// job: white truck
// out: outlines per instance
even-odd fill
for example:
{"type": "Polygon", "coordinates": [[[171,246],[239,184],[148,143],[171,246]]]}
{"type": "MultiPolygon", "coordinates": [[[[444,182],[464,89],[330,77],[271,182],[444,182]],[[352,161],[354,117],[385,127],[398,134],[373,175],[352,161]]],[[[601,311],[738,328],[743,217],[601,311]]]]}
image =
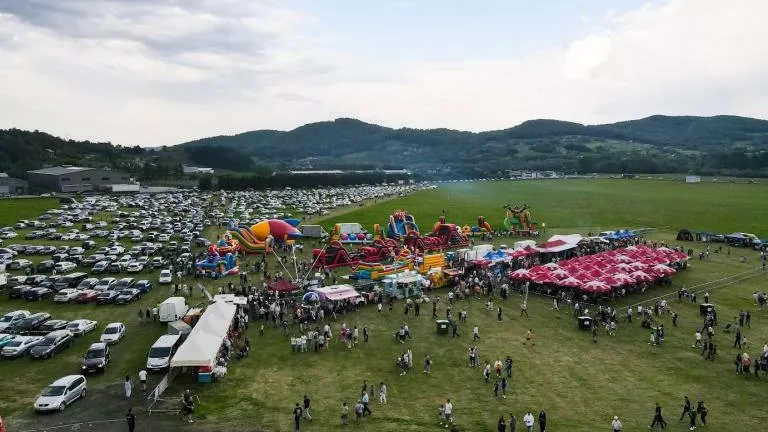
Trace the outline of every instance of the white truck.
{"type": "Polygon", "coordinates": [[[188,310],[184,297],[170,297],[159,305],[158,309],[159,321],[162,322],[171,322],[183,319],[188,310]]]}

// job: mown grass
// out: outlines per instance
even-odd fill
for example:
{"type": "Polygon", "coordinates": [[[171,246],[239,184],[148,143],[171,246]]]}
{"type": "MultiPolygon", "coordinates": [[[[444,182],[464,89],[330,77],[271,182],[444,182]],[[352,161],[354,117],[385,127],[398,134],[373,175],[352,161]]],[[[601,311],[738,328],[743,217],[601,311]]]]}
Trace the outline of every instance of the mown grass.
{"type": "Polygon", "coordinates": [[[11,226],[21,219],[35,219],[47,210],[57,207],[58,200],[55,198],[11,198],[7,199],[0,199],[0,227],[11,226]]]}
{"type": "Polygon", "coordinates": [[[768,236],[764,221],[768,215],[768,187],[758,184],[716,183],[687,184],[683,182],[644,180],[610,179],[474,182],[443,183],[436,189],[412,194],[402,199],[382,203],[318,221],[329,230],[335,222],[358,222],[370,231],[376,222],[384,227],[393,210],[402,208],[413,214],[422,231],[428,231],[444,211],[449,223],[474,226],[478,216],[484,216],[494,229],[503,229],[504,209],[506,203],[531,206],[533,219],[549,228],[594,228],[651,227],[672,229],[711,230],[727,233],[738,231],[750,232],[760,236],[768,236]]]}

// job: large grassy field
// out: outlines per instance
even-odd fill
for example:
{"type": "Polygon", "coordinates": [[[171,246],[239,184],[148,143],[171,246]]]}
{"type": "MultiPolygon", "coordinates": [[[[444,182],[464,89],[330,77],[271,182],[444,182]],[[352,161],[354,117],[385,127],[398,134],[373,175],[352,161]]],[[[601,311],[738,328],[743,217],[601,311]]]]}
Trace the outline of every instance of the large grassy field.
{"type": "Polygon", "coordinates": [[[478,216],[483,215],[494,229],[503,229],[504,205],[508,203],[514,205],[529,204],[534,220],[548,227],[585,230],[591,228],[653,227],[674,230],[685,227],[694,230],[710,230],[726,232],[741,231],[768,236],[765,221],[768,216],[768,187],[757,184],[711,183],[689,184],[671,181],[609,179],[580,179],[570,180],[514,181],[444,183],[436,189],[413,194],[401,199],[359,209],[318,222],[329,228],[336,222],[358,222],[370,230],[375,223],[385,226],[392,211],[399,208],[405,209],[415,216],[416,223],[429,230],[444,210],[448,222],[464,225],[475,225],[478,216]]]}
{"type": "MultiPolygon", "coordinates": [[[[768,419],[766,411],[749,408],[765,394],[768,379],[734,375],[732,337],[716,329],[720,356],[715,362],[704,361],[692,346],[694,329],[701,324],[697,305],[672,303],[680,315],[679,328],[673,328],[669,316],[661,318],[669,332],[663,347],[648,346],[648,335],[637,321],[629,325],[621,321],[615,338],[600,333],[598,344],[592,343],[589,333],[579,330],[568,312],[553,312],[550,300],[530,297],[530,318],[519,318],[519,298],[514,296],[502,304],[505,322],[497,323],[495,312],[485,311],[484,300],[474,299],[454,306],[454,311],[465,307],[470,316],[458,339],[436,333],[430,305],[422,308],[422,317],[404,316],[401,302],[380,314],[371,306],[332,322],[335,336],[342,322],[371,329],[370,342],[349,350],[335,340],[329,353],[291,353],[288,337],[267,325],[264,337],[258,335],[258,323],[252,322],[247,334],[254,347],[248,359],[232,361],[227,377],[212,385],[191,385],[201,400],[193,430],[292,430],[291,408],[307,393],[313,400],[315,420],[302,423],[302,430],[321,431],[338,429],[341,401],[355,404],[363,378],[376,385],[383,380],[389,386],[389,405],[381,408],[372,396],[374,415],[353,429],[364,431],[411,431],[438,430],[437,409],[446,397],[454,400],[456,417],[462,431],[492,431],[499,415],[516,414],[519,424],[525,411],[547,410],[549,431],[608,431],[613,414],[621,417],[626,431],[646,429],[652,417],[654,401],[662,405],[671,430],[685,430],[677,421],[683,396],[705,400],[711,412],[707,428],[719,431],[761,430],[768,419]],[[481,361],[503,360],[509,354],[515,361],[514,373],[507,399],[493,398],[492,385],[483,383],[481,368],[468,368],[466,352],[471,340],[471,325],[479,325],[481,361]],[[394,358],[407,347],[414,351],[414,373],[399,377],[394,358]],[[392,335],[406,319],[415,338],[406,344],[395,343],[392,335]],[[430,376],[420,373],[424,353],[431,355],[434,363],[430,376]],[[526,329],[536,331],[536,347],[522,346],[526,329]]],[[[569,181],[457,183],[338,215],[323,224],[338,221],[384,224],[391,210],[402,207],[414,213],[417,221],[430,225],[444,209],[450,222],[472,224],[478,215],[485,215],[493,227],[501,224],[504,202],[532,204],[534,218],[561,232],[584,232],[598,228],[656,227],[649,237],[673,244],[677,227],[763,233],[767,192],[759,185],[704,184],[688,185],[669,182],[614,180],[575,180],[569,181]]],[[[143,367],[149,345],[164,329],[153,325],[139,325],[134,307],[37,304],[9,300],[0,294],[0,312],[23,307],[51,312],[55,317],[96,319],[103,323],[122,320],[128,324],[129,337],[115,348],[113,363],[105,376],[89,378],[89,387],[120,395],[120,378],[143,367]]],[[[18,420],[29,418],[34,394],[53,378],[76,370],[80,355],[98,335],[94,333],[79,341],[72,350],[54,359],[36,362],[26,359],[0,363],[0,411],[18,420]]],[[[754,269],[759,261],[755,251],[733,250],[731,254],[712,254],[708,261],[693,260],[689,269],[675,276],[671,287],[655,288],[644,295],[620,300],[614,305],[620,307],[652,297],[754,269]]],[[[752,327],[744,333],[751,341],[750,354],[759,354],[768,330],[768,313],[756,310],[750,294],[765,287],[765,275],[715,291],[711,295],[723,324],[743,309],[753,311],[752,327]]],[[[168,296],[168,288],[156,289],[139,304],[147,307],[168,296]]],[[[54,417],[64,423],[82,420],[75,410],[54,417]]],[[[690,243],[683,246],[700,251],[706,244],[690,243]]],[[[444,317],[445,301],[440,302],[439,314],[444,317]]],[[[217,232],[211,228],[205,235],[212,239],[217,232]]],[[[500,238],[497,243],[510,243],[510,239],[500,238]]],[[[435,293],[445,298],[445,290],[435,293]]],[[[142,426],[152,419],[142,418],[142,426]]],[[[213,290],[218,284],[206,283],[213,290]]]]}
{"type": "Polygon", "coordinates": [[[47,210],[58,206],[58,199],[54,198],[28,198],[20,199],[15,198],[11,199],[0,199],[0,227],[11,226],[21,219],[35,219],[47,210]]]}

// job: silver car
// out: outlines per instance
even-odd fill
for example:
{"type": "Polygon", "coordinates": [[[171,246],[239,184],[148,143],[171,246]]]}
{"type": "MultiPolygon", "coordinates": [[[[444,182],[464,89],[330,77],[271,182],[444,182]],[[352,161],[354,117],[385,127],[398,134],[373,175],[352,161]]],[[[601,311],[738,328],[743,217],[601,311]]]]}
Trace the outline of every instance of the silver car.
{"type": "Polygon", "coordinates": [[[86,379],[83,375],[69,375],[55,381],[45,389],[34,403],[34,408],[37,412],[50,411],[62,411],[69,405],[77,400],[85,397],[87,384],[86,379]]]}

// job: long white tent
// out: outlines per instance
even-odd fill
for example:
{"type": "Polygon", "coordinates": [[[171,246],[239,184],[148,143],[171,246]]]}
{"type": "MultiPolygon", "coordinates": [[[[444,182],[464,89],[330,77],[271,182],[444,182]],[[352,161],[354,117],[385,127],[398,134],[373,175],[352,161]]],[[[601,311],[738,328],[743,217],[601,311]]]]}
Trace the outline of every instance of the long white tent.
{"type": "Polygon", "coordinates": [[[196,367],[208,366],[213,367],[215,363],[217,354],[230,326],[236,312],[236,305],[224,302],[215,302],[207,308],[198,322],[171,361],[171,367],[185,367],[189,366],[196,367]]]}

